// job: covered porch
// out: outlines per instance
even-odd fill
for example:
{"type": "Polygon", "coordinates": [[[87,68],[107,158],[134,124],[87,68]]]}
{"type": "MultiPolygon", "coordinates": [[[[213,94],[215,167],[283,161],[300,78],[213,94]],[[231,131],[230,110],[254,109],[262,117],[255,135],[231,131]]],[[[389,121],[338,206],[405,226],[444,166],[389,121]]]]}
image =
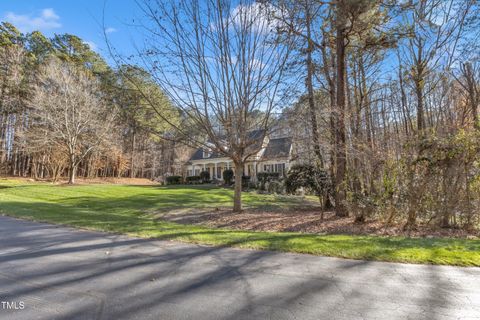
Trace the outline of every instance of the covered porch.
{"type": "Polygon", "coordinates": [[[187,176],[199,176],[202,171],[209,172],[211,180],[223,180],[223,171],[229,169],[233,169],[233,161],[226,159],[222,159],[214,160],[210,159],[207,161],[193,161],[189,167],[187,171],[187,176]]]}
{"type": "MultiPolygon", "coordinates": [[[[229,169],[236,170],[232,160],[225,158],[221,158],[219,159],[210,159],[207,161],[193,161],[188,167],[187,172],[187,176],[199,176],[202,171],[209,172],[211,180],[223,180],[223,171],[229,169]]],[[[257,170],[257,166],[256,162],[248,162],[244,167],[244,175],[249,176],[253,179],[255,179],[257,170]]]]}

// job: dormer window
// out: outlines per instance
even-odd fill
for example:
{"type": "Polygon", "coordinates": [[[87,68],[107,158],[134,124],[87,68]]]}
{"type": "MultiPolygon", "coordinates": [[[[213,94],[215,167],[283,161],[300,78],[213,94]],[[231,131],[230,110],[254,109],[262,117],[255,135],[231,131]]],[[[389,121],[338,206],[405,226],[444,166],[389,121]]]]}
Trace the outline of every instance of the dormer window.
{"type": "Polygon", "coordinates": [[[203,149],[203,158],[209,158],[211,156],[212,152],[210,149],[203,149]]]}

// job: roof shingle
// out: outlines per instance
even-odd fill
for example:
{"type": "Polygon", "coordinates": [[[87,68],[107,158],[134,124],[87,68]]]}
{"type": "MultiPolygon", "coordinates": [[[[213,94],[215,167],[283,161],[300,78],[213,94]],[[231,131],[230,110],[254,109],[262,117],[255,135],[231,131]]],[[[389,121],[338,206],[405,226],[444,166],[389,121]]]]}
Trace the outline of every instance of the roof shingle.
{"type": "Polygon", "coordinates": [[[291,138],[287,137],[283,138],[271,139],[268,144],[262,157],[262,160],[266,160],[282,158],[288,158],[289,156],[290,151],[291,147],[291,138]]]}
{"type": "MultiPolygon", "coordinates": [[[[268,144],[262,157],[262,160],[274,159],[283,158],[288,158],[290,153],[291,145],[291,138],[282,138],[270,139],[268,144]]],[[[190,161],[195,160],[223,158],[227,156],[217,152],[211,152],[210,156],[205,158],[203,156],[203,148],[198,148],[194,153],[190,159],[190,161]]],[[[259,140],[253,145],[249,148],[257,148],[261,147],[262,140],[263,134],[263,130],[256,130],[249,133],[249,137],[255,139],[259,140]]]]}

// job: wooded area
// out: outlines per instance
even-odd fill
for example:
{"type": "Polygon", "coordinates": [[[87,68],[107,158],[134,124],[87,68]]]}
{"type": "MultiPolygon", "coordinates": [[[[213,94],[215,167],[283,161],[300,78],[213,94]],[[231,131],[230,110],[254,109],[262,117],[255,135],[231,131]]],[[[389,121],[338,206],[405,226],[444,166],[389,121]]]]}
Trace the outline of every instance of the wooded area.
{"type": "Polygon", "coordinates": [[[144,1],[139,3],[145,19],[142,25],[147,46],[138,50],[138,64],[127,64],[125,59],[115,55],[116,67],[111,67],[78,37],[60,34],[49,40],[39,32],[23,35],[7,22],[1,25],[0,116],[0,168],[2,174],[55,179],[65,174],[73,184],[76,171],[82,177],[122,176],[155,178],[173,172],[181,159],[188,160],[183,146],[206,146],[229,157],[237,164],[234,211],[241,211],[242,163],[260,148],[248,133],[259,128],[266,134],[281,127],[289,130],[294,140],[296,162],[307,165],[318,188],[310,191],[323,198],[326,207],[334,206],[337,216],[354,215],[358,223],[376,217],[388,223],[402,222],[408,230],[423,222],[443,227],[476,228],[480,222],[480,125],[478,117],[480,98],[480,8],[476,0],[352,0],[318,1],[314,0],[242,1],[180,1],[144,1]]]}
{"type": "Polygon", "coordinates": [[[479,7],[476,1],[432,1],[428,0],[408,1],[341,1],[323,2],[305,1],[279,2],[287,7],[274,16],[282,22],[280,31],[291,33],[298,39],[298,62],[304,64],[306,93],[295,107],[291,116],[300,140],[312,141],[317,165],[331,174],[337,215],[353,214],[358,222],[373,217],[380,217],[388,223],[405,220],[405,228],[413,227],[420,221],[444,226],[460,226],[468,228],[478,225],[479,185],[478,167],[479,141],[477,112],[480,75],[479,55],[479,7]],[[305,132],[302,127],[312,128],[305,132]]]}
{"type": "Polygon", "coordinates": [[[39,32],[21,34],[13,25],[3,22],[0,29],[0,51],[1,59],[0,86],[0,172],[4,175],[56,180],[62,176],[68,176],[70,183],[74,182],[76,174],[84,178],[103,177],[136,177],[155,178],[173,170],[175,141],[161,139],[167,132],[165,123],[157,118],[154,111],[144,100],[137,87],[148,93],[158,110],[175,123],[179,115],[149,75],[139,67],[129,66],[110,67],[100,55],[90,49],[83,40],[73,35],[65,34],[49,39],[39,32]]]}

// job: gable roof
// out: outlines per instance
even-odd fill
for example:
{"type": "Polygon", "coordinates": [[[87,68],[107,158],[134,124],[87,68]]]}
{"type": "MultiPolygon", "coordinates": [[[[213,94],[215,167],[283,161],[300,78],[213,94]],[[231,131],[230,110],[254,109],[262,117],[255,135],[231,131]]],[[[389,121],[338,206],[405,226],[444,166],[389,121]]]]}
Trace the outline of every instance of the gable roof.
{"type": "Polygon", "coordinates": [[[293,140],[289,137],[286,137],[282,138],[270,139],[270,140],[266,148],[264,154],[263,152],[262,160],[265,160],[281,158],[287,158],[289,157],[292,141],[293,140]]]}
{"type": "Polygon", "coordinates": [[[211,152],[211,153],[210,157],[206,158],[203,157],[203,148],[198,148],[194,153],[190,159],[190,161],[193,160],[212,159],[218,158],[222,158],[226,157],[225,155],[215,152],[211,152]]]}
{"type": "MultiPolygon", "coordinates": [[[[265,134],[265,130],[261,129],[257,130],[253,130],[247,133],[248,137],[248,139],[253,140],[255,140],[255,144],[254,142],[249,148],[260,148],[263,142],[262,138],[265,134]]],[[[210,157],[206,158],[203,157],[203,152],[204,148],[201,147],[196,150],[192,156],[191,155],[190,161],[195,160],[211,159],[220,158],[225,158],[226,156],[218,152],[216,152],[212,151],[210,157]]]]}
{"type": "MultiPolygon", "coordinates": [[[[262,160],[276,159],[281,158],[288,158],[289,156],[292,143],[292,140],[289,136],[284,138],[270,139],[268,144],[262,156],[262,160]]],[[[204,148],[198,148],[193,154],[190,159],[190,161],[195,160],[201,160],[221,158],[226,158],[226,156],[218,152],[212,151],[208,159],[203,157],[204,148]]],[[[248,133],[250,139],[258,139],[250,148],[260,148],[263,142],[260,138],[264,136],[264,130],[255,130],[248,133]]]]}

